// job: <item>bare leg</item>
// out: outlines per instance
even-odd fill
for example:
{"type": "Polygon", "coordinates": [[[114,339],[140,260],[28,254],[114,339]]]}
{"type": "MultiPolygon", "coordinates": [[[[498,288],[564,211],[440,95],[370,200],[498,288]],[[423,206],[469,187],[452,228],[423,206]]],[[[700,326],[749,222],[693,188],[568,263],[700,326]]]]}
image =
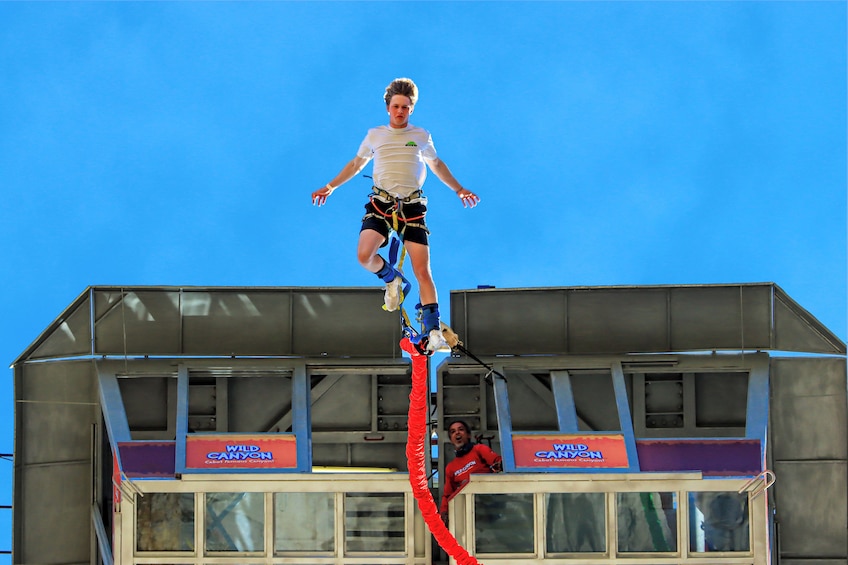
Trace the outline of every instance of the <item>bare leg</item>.
{"type": "Polygon", "coordinates": [[[404,243],[410,258],[415,276],[417,280],[419,288],[420,301],[422,305],[433,304],[438,303],[437,293],[430,266],[430,253],[429,246],[422,244],[408,241],[404,243]]]}
{"type": "Polygon", "coordinates": [[[382,244],[385,242],[385,238],[377,231],[369,229],[365,229],[360,232],[357,251],[357,256],[360,263],[365,269],[373,273],[377,273],[384,266],[384,261],[377,253],[382,244]]]}
{"type": "Polygon", "coordinates": [[[430,353],[437,351],[450,351],[450,346],[445,340],[440,328],[438,301],[437,293],[430,266],[430,251],[427,245],[406,241],[405,246],[410,257],[415,275],[418,282],[421,306],[421,320],[426,340],[426,350],[430,353]]]}

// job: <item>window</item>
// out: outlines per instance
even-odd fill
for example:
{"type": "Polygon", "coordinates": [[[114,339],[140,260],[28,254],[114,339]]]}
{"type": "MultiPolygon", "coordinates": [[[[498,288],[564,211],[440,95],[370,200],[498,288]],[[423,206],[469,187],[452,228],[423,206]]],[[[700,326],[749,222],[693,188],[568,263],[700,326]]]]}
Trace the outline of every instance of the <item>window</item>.
{"type": "Polygon", "coordinates": [[[532,553],[534,549],[534,511],[533,494],[474,494],[474,512],[475,552],[480,553],[532,553]]]}
{"type": "Polygon", "coordinates": [[[618,548],[619,552],[677,552],[677,494],[669,492],[626,492],[617,494],[617,514],[618,548]]]}
{"type": "Polygon", "coordinates": [[[690,516],[690,552],[739,551],[750,551],[750,541],[748,499],[747,493],[727,492],[690,492],[689,496],[690,516]]]}
{"type": "Polygon", "coordinates": [[[135,503],[136,513],[136,546],[138,551],[193,551],[195,547],[194,540],[194,493],[149,493],[142,497],[138,496],[135,503]]]}
{"type": "Polygon", "coordinates": [[[332,553],[335,547],[334,538],[334,520],[335,506],[333,493],[274,493],[274,550],[277,555],[287,552],[321,552],[332,553]]]}
{"type": "Polygon", "coordinates": [[[404,495],[400,493],[345,493],[345,553],[364,552],[384,552],[403,553],[405,548],[405,528],[404,495]]]}
{"type": "Polygon", "coordinates": [[[547,493],[545,497],[546,509],[546,543],[547,553],[606,552],[606,543],[605,497],[604,493],[547,493]]]}
{"type": "Polygon", "coordinates": [[[206,535],[205,550],[211,552],[264,552],[264,493],[206,493],[206,501],[205,529],[206,535]]]}

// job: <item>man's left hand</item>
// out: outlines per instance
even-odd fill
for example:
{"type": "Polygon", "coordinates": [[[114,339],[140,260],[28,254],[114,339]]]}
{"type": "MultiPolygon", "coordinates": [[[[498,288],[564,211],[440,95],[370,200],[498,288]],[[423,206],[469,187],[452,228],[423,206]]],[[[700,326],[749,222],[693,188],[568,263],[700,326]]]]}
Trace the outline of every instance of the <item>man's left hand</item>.
{"type": "Polygon", "coordinates": [[[461,199],[464,207],[469,207],[473,208],[479,203],[480,199],[476,194],[468,190],[463,188],[456,192],[457,196],[461,199]]]}

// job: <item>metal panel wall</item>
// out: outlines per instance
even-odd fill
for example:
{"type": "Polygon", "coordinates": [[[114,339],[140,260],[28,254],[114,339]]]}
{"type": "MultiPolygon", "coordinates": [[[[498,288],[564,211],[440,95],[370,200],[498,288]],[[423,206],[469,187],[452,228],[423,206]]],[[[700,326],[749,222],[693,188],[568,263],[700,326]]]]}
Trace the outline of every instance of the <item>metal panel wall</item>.
{"type": "Polygon", "coordinates": [[[381,312],[382,290],[376,289],[163,289],[95,289],[95,354],[116,355],[223,355],[362,356],[399,357],[400,324],[398,315],[381,312]]]}
{"type": "Polygon", "coordinates": [[[24,355],[30,359],[39,359],[85,355],[91,353],[91,330],[90,293],[85,291],[40,335],[24,355]]]}
{"type": "Polygon", "coordinates": [[[15,500],[13,514],[15,537],[15,558],[17,563],[81,563],[89,561],[92,493],[92,450],[94,426],[99,420],[96,384],[90,362],[64,362],[58,372],[56,365],[47,363],[25,365],[16,371],[17,404],[16,409],[15,466],[15,500]]]}
{"type": "Polygon", "coordinates": [[[810,314],[778,287],[775,287],[775,297],[773,310],[775,339],[774,349],[786,351],[794,351],[813,352],[831,354],[846,354],[846,345],[810,314]]]}
{"type": "Polygon", "coordinates": [[[848,402],[846,398],[846,361],[840,358],[788,358],[772,360],[771,443],[774,468],[777,479],[775,484],[776,518],[779,525],[782,557],[804,559],[848,558],[848,437],[848,402]]]}
{"type": "Polygon", "coordinates": [[[451,295],[451,324],[468,349],[479,355],[606,354],[724,350],[765,350],[779,348],[783,350],[836,354],[845,354],[845,344],[807,312],[791,301],[779,287],[769,283],[754,284],[669,286],[520,289],[493,289],[453,291],[451,295]]]}
{"type": "Polygon", "coordinates": [[[157,355],[233,356],[330,356],[400,358],[401,327],[399,314],[382,312],[383,292],[380,288],[221,288],[142,287],[92,287],[80,296],[16,361],[90,355],[122,356],[157,355]]]}
{"type": "MultiPolygon", "coordinates": [[[[846,354],[845,344],[773,283],[632,287],[591,287],[453,291],[451,295],[451,323],[469,349],[483,355],[582,354],[609,354],[688,351],[773,349],[831,354],[846,354]]],[[[208,355],[401,357],[399,316],[381,311],[381,288],[256,288],[92,287],[80,296],[16,361],[86,355],[208,355]]]]}

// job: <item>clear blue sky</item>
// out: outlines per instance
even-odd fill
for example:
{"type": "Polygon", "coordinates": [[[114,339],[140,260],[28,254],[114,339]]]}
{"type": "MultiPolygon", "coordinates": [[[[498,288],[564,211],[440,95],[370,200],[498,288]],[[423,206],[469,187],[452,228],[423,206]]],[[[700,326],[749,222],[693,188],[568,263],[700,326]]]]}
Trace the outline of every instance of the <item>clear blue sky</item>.
{"type": "MultiPolygon", "coordinates": [[[[846,329],[846,2],[654,2],[268,2],[258,3],[118,2],[0,3],[0,184],[3,196],[0,255],[4,269],[2,357],[9,365],[88,285],[367,286],[377,281],[357,264],[354,251],[368,180],[355,179],[337,191],[323,209],[310,206],[310,193],[330,180],[355,152],[367,128],[388,122],[381,92],[392,78],[408,75],[420,85],[420,99],[411,122],[431,130],[439,154],[463,184],[483,197],[477,209],[467,210],[432,174],[428,180],[434,275],[445,305],[450,291],[484,284],[507,287],[775,282],[845,341],[846,329]]],[[[0,453],[13,451],[13,388],[11,370],[1,390],[0,453]]],[[[11,464],[0,461],[0,504],[11,503],[11,464]]],[[[0,511],[0,549],[10,548],[9,511],[0,511]]]]}

